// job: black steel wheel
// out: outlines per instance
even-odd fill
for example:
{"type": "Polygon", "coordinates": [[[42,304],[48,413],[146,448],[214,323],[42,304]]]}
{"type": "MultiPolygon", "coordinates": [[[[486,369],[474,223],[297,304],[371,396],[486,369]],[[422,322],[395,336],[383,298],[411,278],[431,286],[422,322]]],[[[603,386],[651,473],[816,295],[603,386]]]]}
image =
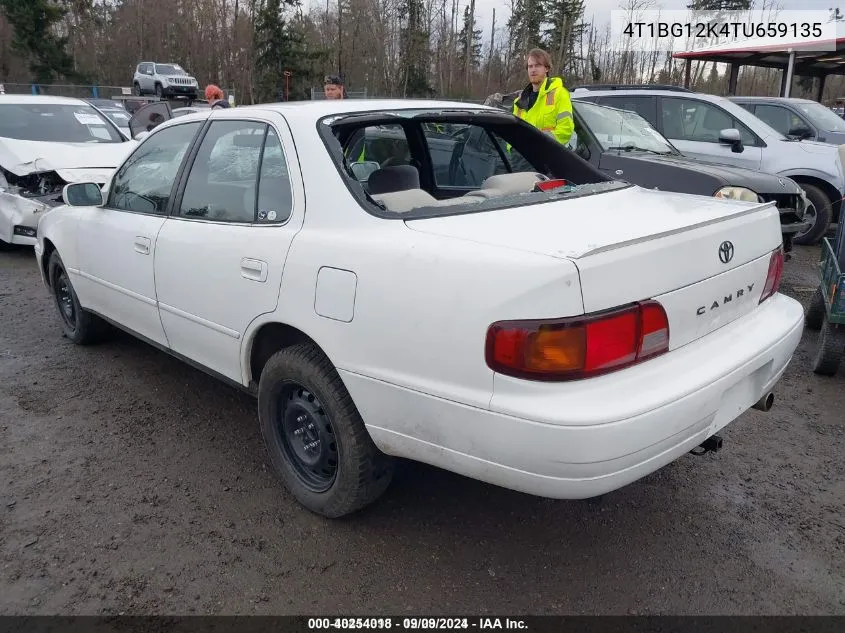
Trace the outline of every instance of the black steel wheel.
{"type": "Polygon", "coordinates": [[[65,324],[65,327],[74,332],[77,328],[77,303],[66,271],[61,267],[57,272],[54,282],[54,292],[60,316],[65,324]]]}
{"type": "Polygon", "coordinates": [[[337,371],[323,352],[312,343],[299,343],[276,352],[268,361],[261,372],[258,390],[259,421],[271,463],[287,488],[304,507],[324,517],[337,518],[360,510],[380,497],[391,483],[394,467],[393,460],[378,449],[367,431],[364,423],[337,371]]]}
{"type": "Polygon", "coordinates": [[[110,329],[107,323],[95,315],[82,308],[65,267],[57,251],[53,251],[50,257],[48,265],[48,277],[65,336],[73,342],[80,345],[88,345],[102,340],[110,329]]]}
{"type": "Polygon", "coordinates": [[[338,451],[331,422],[320,402],[307,388],[295,383],[289,383],[283,387],[278,396],[278,402],[276,406],[276,426],[279,442],[285,452],[287,458],[304,485],[316,493],[322,493],[330,488],[336,477],[338,466],[338,451]]]}

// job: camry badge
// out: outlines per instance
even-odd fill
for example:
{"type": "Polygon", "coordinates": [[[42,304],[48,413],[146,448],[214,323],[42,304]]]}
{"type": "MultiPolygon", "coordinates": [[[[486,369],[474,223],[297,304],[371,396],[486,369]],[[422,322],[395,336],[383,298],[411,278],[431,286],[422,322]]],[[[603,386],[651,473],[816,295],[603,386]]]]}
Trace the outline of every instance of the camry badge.
{"type": "Polygon", "coordinates": [[[734,254],[734,245],[729,241],[724,241],[720,246],[718,251],[721,262],[725,264],[729,263],[732,259],[734,254]]]}

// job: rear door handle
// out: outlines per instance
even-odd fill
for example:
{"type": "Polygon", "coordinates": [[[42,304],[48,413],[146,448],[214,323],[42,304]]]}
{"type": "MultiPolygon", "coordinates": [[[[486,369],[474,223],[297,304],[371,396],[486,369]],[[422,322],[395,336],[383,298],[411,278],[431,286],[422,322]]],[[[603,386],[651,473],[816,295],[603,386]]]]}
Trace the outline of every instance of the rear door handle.
{"type": "Polygon", "coordinates": [[[148,255],[150,252],[150,245],[151,243],[149,238],[141,236],[135,236],[134,247],[135,251],[141,254],[148,255]]]}
{"type": "Polygon", "coordinates": [[[249,258],[243,258],[241,261],[241,276],[248,279],[260,282],[266,281],[268,272],[267,263],[263,261],[249,258]]]}

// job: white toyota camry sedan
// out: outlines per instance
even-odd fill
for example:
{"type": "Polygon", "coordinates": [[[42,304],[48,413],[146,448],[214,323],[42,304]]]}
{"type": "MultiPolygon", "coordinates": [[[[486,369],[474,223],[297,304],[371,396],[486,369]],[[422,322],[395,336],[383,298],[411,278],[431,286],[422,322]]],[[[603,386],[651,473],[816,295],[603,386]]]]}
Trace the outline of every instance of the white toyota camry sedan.
{"type": "MultiPolygon", "coordinates": [[[[778,292],[784,262],[778,213],[773,203],[751,203],[648,190],[612,180],[538,130],[494,108],[440,101],[340,101],[237,107],[176,117],[154,127],[103,188],[94,183],[73,183],[64,189],[65,204],[40,219],[36,256],[64,334],[79,345],[95,343],[115,326],[257,397],[258,418],[270,458],[285,484],[307,509],[337,518],[377,500],[391,481],[394,457],[417,460],[513,490],[558,499],[590,498],[623,487],[685,455],[720,448],[719,431],[753,406],[765,411],[803,333],[801,304],[778,292]]],[[[153,103],[150,120],[167,119],[153,103]]]]}

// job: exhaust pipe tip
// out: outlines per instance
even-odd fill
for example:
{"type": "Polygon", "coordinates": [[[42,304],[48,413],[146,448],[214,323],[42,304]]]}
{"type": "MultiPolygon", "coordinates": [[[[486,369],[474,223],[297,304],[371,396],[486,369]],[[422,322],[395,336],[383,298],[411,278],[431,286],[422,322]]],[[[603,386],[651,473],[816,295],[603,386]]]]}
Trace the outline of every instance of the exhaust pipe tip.
{"type": "Polygon", "coordinates": [[[772,408],[774,401],[774,394],[771,392],[769,392],[761,398],[758,402],[753,405],[753,408],[764,412],[768,412],[772,408]]]}

